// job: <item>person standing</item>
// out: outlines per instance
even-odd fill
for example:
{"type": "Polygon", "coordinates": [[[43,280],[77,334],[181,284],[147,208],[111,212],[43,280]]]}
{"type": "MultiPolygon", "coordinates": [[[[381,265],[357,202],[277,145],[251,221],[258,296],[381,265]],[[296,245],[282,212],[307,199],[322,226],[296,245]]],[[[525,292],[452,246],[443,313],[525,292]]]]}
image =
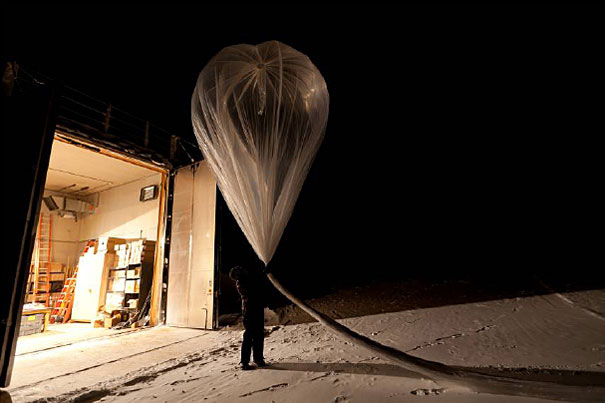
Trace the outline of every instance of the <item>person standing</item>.
{"type": "Polygon", "coordinates": [[[241,298],[244,331],[241,352],[240,369],[245,370],[252,369],[249,364],[251,353],[252,352],[254,362],[257,367],[263,367],[267,365],[264,360],[263,352],[264,342],[264,303],[263,298],[262,283],[257,275],[242,267],[236,266],[230,270],[229,277],[236,282],[236,286],[241,298]]]}

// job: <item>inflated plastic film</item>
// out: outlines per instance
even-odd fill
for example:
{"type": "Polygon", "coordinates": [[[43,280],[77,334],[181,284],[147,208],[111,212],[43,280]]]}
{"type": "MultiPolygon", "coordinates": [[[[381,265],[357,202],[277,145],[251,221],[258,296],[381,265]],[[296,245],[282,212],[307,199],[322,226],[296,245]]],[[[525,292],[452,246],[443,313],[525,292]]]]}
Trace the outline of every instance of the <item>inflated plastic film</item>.
{"type": "Polygon", "coordinates": [[[192,99],[192,121],[195,134],[204,156],[214,174],[224,199],[259,258],[266,264],[271,260],[290,217],[307,174],[323,139],[329,110],[329,97],[325,81],[308,57],[292,48],[277,41],[270,41],[255,46],[244,44],[225,48],[216,55],[200,73],[192,99]]]}

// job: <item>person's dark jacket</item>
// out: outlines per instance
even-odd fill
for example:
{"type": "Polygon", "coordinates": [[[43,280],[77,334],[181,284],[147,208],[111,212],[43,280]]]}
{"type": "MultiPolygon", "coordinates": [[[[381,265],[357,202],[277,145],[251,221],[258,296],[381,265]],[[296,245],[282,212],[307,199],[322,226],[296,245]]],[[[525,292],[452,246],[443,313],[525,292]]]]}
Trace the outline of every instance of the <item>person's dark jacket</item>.
{"type": "Polygon", "coordinates": [[[253,312],[262,311],[264,307],[263,294],[263,283],[253,275],[248,275],[236,281],[236,287],[242,301],[242,314],[245,320],[253,312]]]}

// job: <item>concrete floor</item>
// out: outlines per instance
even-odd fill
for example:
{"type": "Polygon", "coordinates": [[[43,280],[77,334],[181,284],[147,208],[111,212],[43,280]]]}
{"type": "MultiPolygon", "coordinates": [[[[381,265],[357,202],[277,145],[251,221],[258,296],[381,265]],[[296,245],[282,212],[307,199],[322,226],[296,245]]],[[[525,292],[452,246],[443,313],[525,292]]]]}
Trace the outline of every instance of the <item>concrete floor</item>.
{"type": "Polygon", "coordinates": [[[106,328],[95,328],[89,323],[68,323],[64,324],[48,324],[46,332],[25,336],[20,336],[17,343],[16,354],[17,356],[31,353],[87,340],[103,337],[109,337],[134,331],[134,329],[113,330],[106,328]]]}
{"type": "Polygon", "coordinates": [[[51,348],[52,340],[56,341],[61,337],[57,336],[39,344],[46,347],[37,351],[32,347],[36,339],[45,340],[40,336],[21,341],[20,352],[16,357],[10,387],[6,389],[14,402],[25,401],[47,398],[95,384],[105,379],[112,379],[144,367],[157,364],[179,355],[198,351],[212,346],[215,332],[194,329],[167,327],[162,326],[153,328],[127,332],[118,335],[105,332],[97,332],[95,339],[81,340],[64,338],[60,347],[51,348]]]}

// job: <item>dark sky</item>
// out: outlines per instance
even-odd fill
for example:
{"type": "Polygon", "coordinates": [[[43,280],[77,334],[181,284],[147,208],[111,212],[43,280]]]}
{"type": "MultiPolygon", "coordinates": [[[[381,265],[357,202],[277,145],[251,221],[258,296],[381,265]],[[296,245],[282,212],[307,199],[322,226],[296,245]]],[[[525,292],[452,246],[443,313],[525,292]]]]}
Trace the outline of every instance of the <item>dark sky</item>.
{"type": "MultiPolygon", "coordinates": [[[[186,137],[191,135],[189,104],[196,77],[207,61],[224,46],[277,39],[307,54],[324,75],[330,92],[330,114],[326,137],[275,258],[276,267],[310,283],[329,272],[341,277],[358,276],[371,278],[379,272],[446,274],[459,271],[506,276],[511,272],[562,271],[591,273],[596,241],[588,229],[593,225],[597,190],[603,183],[596,166],[601,157],[596,154],[597,119],[602,113],[595,104],[596,61],[603,45],[597,43],[597,10],[564,6],[429,6],[341,5],[327,6],[301,4],[294,6],[262,5],[196,6],[27,6],[4,13],[4,52],[78,89],[104,99],[186,137]]],[[[246,243],[232,247],[230,264],[245,260],[246,243]]]]}

